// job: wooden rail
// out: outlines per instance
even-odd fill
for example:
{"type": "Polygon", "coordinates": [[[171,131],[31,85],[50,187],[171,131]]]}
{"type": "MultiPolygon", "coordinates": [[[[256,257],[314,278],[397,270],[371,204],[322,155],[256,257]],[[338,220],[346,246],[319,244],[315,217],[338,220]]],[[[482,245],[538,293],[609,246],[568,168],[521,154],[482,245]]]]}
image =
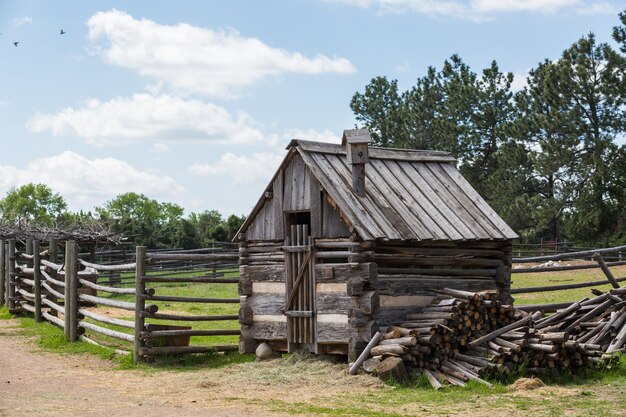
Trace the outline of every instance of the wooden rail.
{"type": "Polygon", "coordinates": [[[57,254],[57,242],[51,240],[48,250],[40,250],[39,242],[30,240],[26,242],[26,249],[18,251],[15,240],[0,240],[0,301],[10,304],[11,312],[33,313],[37,320],[44,320],[61,328],[69,341],[81,341],[105,347],[109,338],[133,344],[128,350],[115,348],[116,353],[127,354],[134,350],[136,361],[145,356],[238,350],[236,345],[178,346],[167,346],[168,340],[172,338],[231,336],[240,335],[240,329],[197,329],[167,325],[146,324],[145,320],[195,323],[239,320],[237,314],[193,315],[169,313],[158,313],[158,305],[147,304],[146,300],[153,302],[165,301],[186,303],[219,304],[239,304],[239,298],[184,297],[179,295],[155,294],[155,288],[145,288],[146,281],[155,284],[160,291],[169,288],[158,284],[231,285],[239,283],[238,277],[224,277],[226,270],[235,268],[239,256],[237,250],[227,250],[220,248],[182,252],[152,252],[148,254],[143,246],[137,248],[135,262],[98,263],[78,259],[78,246],[72,241],[66,242],[64,255],[61,263],[57,254]],[[134,284],[133,288],[96,284],[99,274],[119,274],[130,270],[134,270],[134,277],[124,278],[134,284]],[[111,316],[98,310],[101,306],[134,312],[134,319],[125,319],[111,316]],[[133,301],[113,299],[100,294],[131,296],[133,301]],[[157,339],[166,346],[152,346],[157,339]]]}

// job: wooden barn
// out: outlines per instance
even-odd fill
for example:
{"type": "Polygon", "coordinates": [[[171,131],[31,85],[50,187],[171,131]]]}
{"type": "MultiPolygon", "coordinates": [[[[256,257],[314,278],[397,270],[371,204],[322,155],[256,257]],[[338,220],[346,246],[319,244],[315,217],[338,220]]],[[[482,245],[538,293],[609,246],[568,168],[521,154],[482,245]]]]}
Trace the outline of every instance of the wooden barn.
{"type": "Polygon", "coordinates": [[[498,289],[502,300],[510,303],[511,240],[518,237],[460,174],[455,165],[455,160],[448,152],[392,149],[369,147],[370,137],[367,130],[344,130],[342,145],[296,140],[287,145],[289,152],[236,237],[240,246],[240,352],[252,352],[264,340],[276,351],[307,350],[311,352],[356,355],[379,328],[402,318],[406,313],[429,303],[436,294],[431,290],[446,287],[469,290],[498,289]]]}

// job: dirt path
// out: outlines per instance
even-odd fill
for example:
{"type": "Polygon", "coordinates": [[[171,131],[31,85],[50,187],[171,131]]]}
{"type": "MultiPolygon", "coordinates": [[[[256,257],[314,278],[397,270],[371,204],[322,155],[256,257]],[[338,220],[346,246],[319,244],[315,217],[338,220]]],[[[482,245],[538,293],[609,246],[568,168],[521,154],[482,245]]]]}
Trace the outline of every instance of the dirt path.
{"type": "Polygon", "coordinates": [[[177,395],[180,387],[172,386],[169,373],[164,372],[150,378],[136,371],[119,371],[114,369],[112,364],[93,356],[66,356],[34,350],[33,344],[16,334],[16,329],[11,328],[14,322],[2,320],[0,326],[3,333],[0,337],[0,416],[121,416],[148,415],[157,417],[166,416],[235,416],[249,414],[247,409],[240,407],[226,407],[222,404],[213,404],[205,398],[190,399],[189,395],[177,395]],[[159,395],[151,395],[156,390],[159,395]]]}
{"type": "Polygon", "coordinates": [[[355,378],[338,377],[334,365],[321,363],[293,364],[249,363],[218,369],[204,369],[186,372],[166,371],[117,370],[114,364],[92,355],[62,355],[39,350],[31,340],[19,335],[16,322],[11,320],[0,320],[0,416],[84,416],[129,417],[138,415],[155,417],[176,416],[235,416],[246,415],[265,416],[284,415],[270,410],[271,400],[286,401],[296,398],[300,400],[337,395],[344,392],[357,393],[379,383],[369,377],[355,378]],[[298,367],[306,366],[306,372],[299,372],[298,367]]]}

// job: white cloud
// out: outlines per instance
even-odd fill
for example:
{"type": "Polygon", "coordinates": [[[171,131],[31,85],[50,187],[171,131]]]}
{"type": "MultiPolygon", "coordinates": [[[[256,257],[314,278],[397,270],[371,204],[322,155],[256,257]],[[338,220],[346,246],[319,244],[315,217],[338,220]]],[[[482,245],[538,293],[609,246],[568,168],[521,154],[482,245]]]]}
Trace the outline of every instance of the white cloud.
{"type": "Polygon", "coordinates": [[[514,77],[512,82],[511,85],[511,90],[514,92],[520,91],[525,87],[526,87],[528,83],[527,84],[528,71],[520,71],[514,73],[514,77]]]}
{"type": "Polygon", "coordinates": [[[287,141],[293,139],[301,139],[321,142],[341,144],[341,136],[334,133],[327,129],[320,131],[313,129],[302,130],[298,129],[286,129],[282,136],[287,141]]]}
{"type": "Polygon", "coordinates": [[[576,10],[576,13],[582,15],[608,14],[617,14],[620,10],[619,8],[605,1],[599,1],[584,6],[576,10]]]}
{"type": "Polygon", "coordinates": [[[24,26],[22,25],[28,24],[32,24],[32,18],[30,17],[22,17],[20,18],[16,18],[12,20],[13,25],[17,27],[24,26]]]}
{"type": "Polygon", "coordinates": [[[145,194],[154,198],[163,197],[174,197],[180,195],[184,189],[171,178],[167,176],[156,175],[138,170],[126,162],[112,158],[89,159],[71,151],[66,151],[61,154],[31,161],[25,168],[4,165],[0,165],[0,187],[6,187],[19,186],[30,182],[44,183],[65,197],[71,205],[89,208],[121,193],[132,191],[145,194]]]}
{"type": "Polygon", "coordinates": [[[265,182],[270,180],[284,157],[284,155],[270,152],[259,152],[250,156],[227,153],[221,156],[219,160],[212,164],[196,164],[189,167],[188,170],[192,174],[200,176],[218,176],[231,177],[237,184],[249,183],[257,181],[265,182]]]}
{"type": "Polygon", "coordinates": [[[234,183],[241,184],[256,182],[266,182],[270,180],[284,158],[286,145],[293,139],[300,139],[337,144],[341,143],[341,137],[327,129],[319,131],[314,129],[286,129],[280,134],[268,135],[273,139],[266,141],[271,151],[253,153],[252,155],[237,155],[233,153],[224,154],[213,164],[194,164],[187,169],[190,173],[200,176],[212,176],[229,177],[233,179],[234,183]]]}
{"type": "Polygon", "coordinates": [[[259,142],[263,137],[262,133],[254,127],[255,122],[248,114],[241,112],[233,116],[225,109],[217,105],[196,100],[189,100],[166,95],[154,96],[147,94],[136,94],[129,98],[120,97],[104,102],[94,99],[88,100],[84,107],[76,109],[69,107],[54,114],[36,114],[27,123],[27,128],[33,132],[50,131],[54,136],[69,135],[77,136],[97,145],[119,143],[125,140],[166,139],[174,141],[197,141],[228,144],[245,144],[259,142]]]}
{"type": "Polygon", "coordinates": [[[108,63],[132,69],[143,75],[152,77],[177,90],[194,93],[202,93],[224,97],[232,97],[240,87],[252,84],[268,76],[286,73],[311,74],[329,73],[350,74],[356,70],[346,58],[331,58],[320,54],[310,58],[300,53],[272,47],[255,38],[243,36],[235,30],[218,30],[196,27],[183,23],[175,25],[162,25],[147,19],[139,20],[124,12],[113,9],[107,12],[98,12],[88,20],[89,36],[95,49],[108,63]]]}
{"type": "Polygon", "coordinates": [[[495,14],[502,13],[529,12],[547,14],[571,10],[580,14],[590,14],[614,12],[617,8],[605,1],[565,0],[474,0],[467,1],[457,0],[446,0],[442,1],[430,0],[325,0],[332,2],[339,2],[362,8],[377,7],[380,13],[395,13],[399,14],[409,12],[434,16],[449,16],[465,20],[482,21],[492,19],[495,14]]]}
{"type": "Polygon", "coordinates": [[[170,148],[168,144],[162,143],[154,143],[152,147],[152,151],[156,153],[165,153],[169,152],[170,148]]]}

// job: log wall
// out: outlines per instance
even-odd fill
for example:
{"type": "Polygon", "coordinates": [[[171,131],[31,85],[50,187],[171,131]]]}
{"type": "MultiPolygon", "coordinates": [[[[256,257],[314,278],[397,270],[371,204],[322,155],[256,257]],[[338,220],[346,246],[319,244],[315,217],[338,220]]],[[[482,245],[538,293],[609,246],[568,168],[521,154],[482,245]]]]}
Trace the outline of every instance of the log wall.
{"type": "Polygon", "coordinates": [[[477,291],[491,289],[499,289],[501,300],[507,303],[511,302],[510,294],[511,246],[509,242],[499,242],[477,241],[475,242],[379,242],[374,251],[373,258],[378,268],[378,280],[374,288],[378,293],[380,300],[380,311],[376,318],[380,325],[386,325],[418,307],[428,305],[434,297],[432,290],[446,287],[469,291],[477,291]]]}
{"type": "MultiPolygon", "coordinates": [[[[315,303],[316,353],[337,353],[348,354],[352,346],[360,346],[368,341],[376,329],[375,317],[379,302],[377,293],[373,290],[372,283],[376,281],[376,264],[369,262],[348,262],[360,251],[353,248],[360,245],[347,239],[320,239],[315,242],[316,252],[315,274],[316,278],[315,303]]],[[[240,349],[241,353],[253,353],[259,342],[266,341],[277,350],[287,350],[287,318],[284,313],[286,297],[285,270],[284,257],[277,242],[244,242],[240,243],[240,318],[241,328],[240,349]]]]}

